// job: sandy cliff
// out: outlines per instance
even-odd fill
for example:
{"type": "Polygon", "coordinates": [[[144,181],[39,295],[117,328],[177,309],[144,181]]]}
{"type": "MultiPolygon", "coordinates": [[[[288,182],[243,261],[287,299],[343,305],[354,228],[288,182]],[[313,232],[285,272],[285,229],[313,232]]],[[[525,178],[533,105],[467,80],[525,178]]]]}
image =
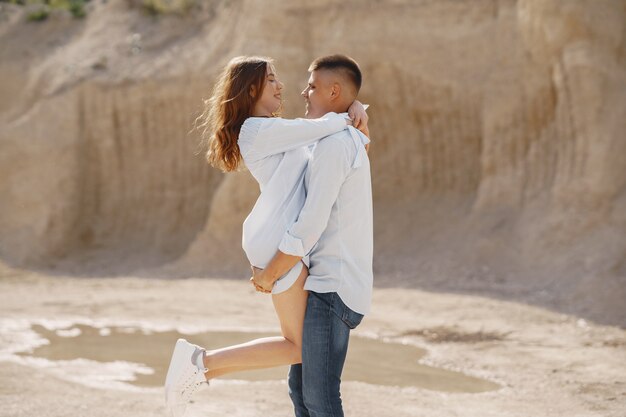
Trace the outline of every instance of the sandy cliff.
{"type": "Polygon", "coordinates": [[[541,0],[348,2],[212,1],[187,16],[148,16],[126,1],[92,2],[84,22],[59,14],[42,23],[26,23],[21,8],[3,4],[0,19],[0,253],[4,261],[29,267],[50,267],[104,274],[160,266],[160,274],[243,275],[247,267],[240,246],[241,223],[254,201],[258,188],[245,172],[224,177],[195,155],[198,132],[188,133],[219,67],[236,54],[262,54],[274,57],[287,90],[287,116],[301,115],[302,107],[298,94],[306,79],[308,63],[318,55],[344,51],[361,63],[365,77],[362,100],[371,104],[373,146],[371,155],[375,205],[375,266],[377,285],[475,292],[526,301],[610,323],[626,324],[626,132],[626,1],[541,0]]]}

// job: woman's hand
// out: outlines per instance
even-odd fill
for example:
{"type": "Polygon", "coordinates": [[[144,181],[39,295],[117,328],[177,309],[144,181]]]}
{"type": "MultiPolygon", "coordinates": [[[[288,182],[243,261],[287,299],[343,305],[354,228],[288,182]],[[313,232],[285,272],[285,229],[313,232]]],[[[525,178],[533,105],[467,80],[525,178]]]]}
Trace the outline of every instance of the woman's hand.
{"type": "Polygon", "coordinates": [[[370,131],[365,132],[362,128],[364,127],[367,131],[367,127],[369,118],[362,103],[356,99],[349,108],[347,113],[352,121],[352,125],[356,128],[360,130],[365,134],[368,135],[370,131]]]}

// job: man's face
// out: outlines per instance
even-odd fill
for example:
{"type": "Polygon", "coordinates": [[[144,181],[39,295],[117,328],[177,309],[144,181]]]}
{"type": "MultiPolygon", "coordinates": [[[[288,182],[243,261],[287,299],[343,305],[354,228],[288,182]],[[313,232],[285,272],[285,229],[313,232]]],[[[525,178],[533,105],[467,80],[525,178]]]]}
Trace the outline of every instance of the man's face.
{"type": "Polygon", "coordinates": [[[301,95],[304,97],[306,106],[305,113],[305,118],[318,118],[331,111],[332,105],[331,100],[333,83],[332,74],[328,71],[321,70],[321,71],[316,70],[311,72],[307,87],[302,91],[301,95]]]}

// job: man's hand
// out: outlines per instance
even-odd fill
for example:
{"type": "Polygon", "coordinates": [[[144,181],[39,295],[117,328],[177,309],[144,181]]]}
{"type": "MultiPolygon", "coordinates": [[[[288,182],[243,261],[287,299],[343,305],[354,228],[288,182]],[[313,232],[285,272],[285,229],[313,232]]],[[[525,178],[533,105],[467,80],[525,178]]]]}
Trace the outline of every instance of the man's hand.
{"type": "Polygon", "coordinates": [[[250,282],[254,285],[256,290],[263,293],[271,293],[274,283],[269,280],[265,275],[263,270],[257,267],[251,266],[253,276],[250,278],[250,282]]]}
{"type": "Polygon", "coordinates": [[[256,288],[254,289],[258,292],[264,293],[266,294],[271,292],[269,291],[267,291],[262,288],[255,283],[253,277],[252,277],[249,279],[251,283],[256,288]]]}
{"type": "Polygon", "coordinates": [[[270,262],[270,263],[265,266],[265,270],[252,266],[251,267],[253,275],[250,280],[259,292],[270,293],[276,281],[285,274],[299,262],[303,258],[300,256],[289,255],[278,250],[270,262]]]}
{"type": "Polygon", "coordinates": [[[352,121],[352,125],[356,128],[360,130],[369,137],[369,130],[367,133],[361,129],[364,126],[366,130],[369,118],[362,103],[357,100],[356,99],[348,109],[348,114],[352,121]]]}

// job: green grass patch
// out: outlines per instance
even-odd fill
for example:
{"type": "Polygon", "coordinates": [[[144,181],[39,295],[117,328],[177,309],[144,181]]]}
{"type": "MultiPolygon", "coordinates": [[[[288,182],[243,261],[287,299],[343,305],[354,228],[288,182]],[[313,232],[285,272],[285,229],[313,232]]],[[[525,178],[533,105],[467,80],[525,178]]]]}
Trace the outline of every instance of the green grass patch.
{"type": "Polygon", "coordinates": [[[175,14],[185,14],[192,8],[198,4],[198,0],[143,0],[142,5],[145,10],[152,15],[175,14]]]}
{"type": "Polygon", "coordinates": [[[31,12],[27,15],[27,20],[32,21],[42,21],[47,19],[49,15],[49,12],[47,8],[43,8],[43,7],[31,12]]]}
{"type": "Polygon", "coordinates": [[[47,19],[51,10],[56,9],[66,10],[72,14],[76,18],[82,18],[86,16],[85,5],[91,0],[0,0],[0,3],[8,3],[25,6],[28,5],[35,5],[37,8],[29,13],[27,17],[28,21],[41,21],[47,19]]]}

